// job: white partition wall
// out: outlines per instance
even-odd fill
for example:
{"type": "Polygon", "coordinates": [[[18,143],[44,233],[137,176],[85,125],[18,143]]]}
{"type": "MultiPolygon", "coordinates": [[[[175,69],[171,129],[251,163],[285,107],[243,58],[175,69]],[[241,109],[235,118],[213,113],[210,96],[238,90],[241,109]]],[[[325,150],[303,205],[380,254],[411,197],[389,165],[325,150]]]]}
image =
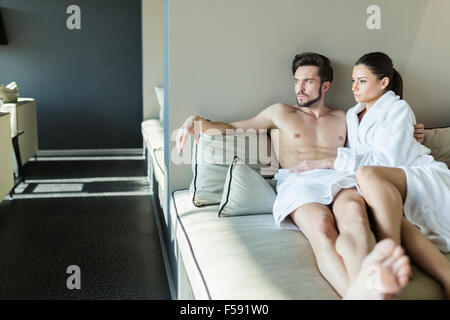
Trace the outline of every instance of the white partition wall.
{"type": "Polygon", "coordinates": [[[166,0],[166,70],[168,90],[167,94],[169,111],[166,120],[166,143],[170,142],[170,147],[166,147],[166,164],[168,168],[168,190],[188,187],[192,177],[190,165],[176,165],[170,158],[174,148],[173,133],[189,115],[197,114],[215,121],[229,122],[251,117],[267,106],[276,102],[295,103],[290,65],[295,54],[306,51],[318,52],[330,58],[335,71],[335,80],[327,96],[327,104],[332,107],[346,109],[354,105],[351,89],[351,74],[354,63],[362,54],[373,51],[384,51],[392,57],[396,68],[404,77],[405,97],[418,115],[418,120],[424,122],[426,126],[441,126],[450,125],[450,97],[443,88],[449,88],[449,42],[445,40],[449,22],[445,17],[449,5],[446,0],[418,0],[413,3],[408,0],[384,1],[362,0],[263,0],[189,0],[166,0]],[[368,10],[373,3],[379,7],[379,29],[370,28],[374,25],[374,11],[368,10]],[[419,70],[426,80],[417,74],[419,70]]]}
{"type": "Polygon", "coordinates": [[[159,85],[163,85],[164,81],[164,0],[142,0],[142,40],[143,59],[142,63],[143,67],[143,119],[159,118],[159,106],[154,91],[154,86],[159,85]]]}
{"type": "Polygon", "coordinates": [[[427,127],[441,127],[450,125],[450,97],[448,93],[450,86],[450,43],[448,33],[450,30],[450,1],[446,0],[429,0],[422,20],[418,22],[420,28],[417,33],[415,42],[410,53],[405,72],[402,73],[405,84],[404,88],[405,98],[408,101],[415,111],[417,119],[425,123],[427,127]]]}

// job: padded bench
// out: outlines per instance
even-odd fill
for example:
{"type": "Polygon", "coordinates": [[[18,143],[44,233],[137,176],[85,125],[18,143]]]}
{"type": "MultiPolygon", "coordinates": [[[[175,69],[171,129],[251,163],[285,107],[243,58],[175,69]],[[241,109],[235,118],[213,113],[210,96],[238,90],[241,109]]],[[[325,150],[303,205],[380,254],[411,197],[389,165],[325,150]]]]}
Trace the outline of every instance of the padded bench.
{"type": "MultiPolygon", "coordinates": [[[[182,259],[187,277],[178,284],[178,292],[188,292],[187,287],[191,288],[193,298],[200,299],[314,299],[339,299],[338,295],[318,271],[312,249],[307,239],[301,232],[277,228],[272,216],[267,214],[218,218],[219,205],[198,208],[193,205],[191,193],[187,190],[179,190],[172,194],[170,213],[173,231],[176,236],[178,259],[182,259]]],[[[445,299],[444,291],[437,282],[413,266],[414,277],[399,297],[401,299],[445,299]]],[[[179,299],[192,298],[191,296],[178,296],[179,299]]],[[[450,254],[445,256],[450,260],[450,254]]]]}
{"type": "Polygon", "coordinates": [[[157,119],[150,119],[142,122],[141,126],[141,130],[145,143],[145,149],[147,161],[147,166],[148,176],[150,180],[151,190],[153,190],[153,182],[152,177],[154,177],[158,183],[160,203],[163,203],[164,187],[165,186],[164,179],[165,174],[164,165],[164,131],[162,123],[157,119]]]}

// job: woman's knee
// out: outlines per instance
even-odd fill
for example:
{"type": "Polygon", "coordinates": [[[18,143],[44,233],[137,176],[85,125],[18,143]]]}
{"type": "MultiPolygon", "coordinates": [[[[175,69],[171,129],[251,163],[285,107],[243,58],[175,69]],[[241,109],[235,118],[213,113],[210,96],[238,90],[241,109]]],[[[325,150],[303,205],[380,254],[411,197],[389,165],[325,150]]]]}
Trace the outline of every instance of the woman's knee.
{"type": "Polygon", "coordinates": [[[357,169],[355,177],[357,182],[360,187],[366,183],[368,183],[372,182],[380,176],[377,172],[377,167],[369,166],[364,166],[357,169]]]}

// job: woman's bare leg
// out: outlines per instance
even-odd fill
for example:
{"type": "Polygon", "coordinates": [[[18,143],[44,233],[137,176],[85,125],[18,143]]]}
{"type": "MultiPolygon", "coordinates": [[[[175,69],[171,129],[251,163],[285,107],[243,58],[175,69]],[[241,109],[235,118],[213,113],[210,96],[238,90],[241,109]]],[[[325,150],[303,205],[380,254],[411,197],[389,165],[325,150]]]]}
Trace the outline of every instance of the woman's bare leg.
{"type": "Polygon", "coordinates": [[[357,173],[357,181],[361,191],[368,204],[371,208],[376,224],[378,240],[386,238],[392,238],[400,245],[400,239],[403,246],[413,262],[420,268],[438,281],[443,285],[447,295],[450,299],[450,263],[442,254],[413,224],[403,217],[403,203],[406,196],[406,176],[403,169],[383,167],[361,167],[357,173]],[[395,228],[389,225],[389,223],[395,223],[395,228]],[[392,205],[392,208],[386,207],[386,204],[392,205]],[[397,229],[397,224],[400,220],[399,229],[397,229]]]}
{"type": "Polygon", "coordinates": [[[403,214],[403,203],[406,196],[406,177],[403,170],[395,168],[379,167],[362,167],[357,170],[356,179],[360,190],[369,207],[371,208],[373,214],[373,218],[377,235],[379,241],[386,238],[389,238],[395,241],[398,246],[401,242],[401,225],[403,214]]]}
{"type": "Polygon", "coordinates": [[[402,235],[402,243],[414,264],[429,274],[445,287],[446,297],[450,299],[450,263],[441,252],[419,231],[420,230],[405,218],[403,218],[401,231],[402,235]]]}
{"type": "Polygon", "coordinates": [[[342,190],[335,198],[333,205],[333,211],[337,224],[339,234],[336,240],[336,250],[343,259],[345,265],[350,278],[350,282],[353,282],[360,272],[362,263],[364,259],[372,250],[376,243],[375,237],[371,230],[366,208],[366,203],[363,197],[358,193],[355,188],[342,190]]]}

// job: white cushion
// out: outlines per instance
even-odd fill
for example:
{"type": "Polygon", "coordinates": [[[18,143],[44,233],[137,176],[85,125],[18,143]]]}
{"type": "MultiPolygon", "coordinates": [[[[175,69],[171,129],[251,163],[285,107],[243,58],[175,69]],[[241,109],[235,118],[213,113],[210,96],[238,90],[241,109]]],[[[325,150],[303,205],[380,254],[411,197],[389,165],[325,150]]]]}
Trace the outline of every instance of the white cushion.
{"type": "Polygon", "coordinates": [[[164,120],[164,87],[160,86],[155,86],[154,88],[156,96],[160,109],[159,115],[159,119],[162,123],[164,120]]]}
{"type": "Polygon", "coordinates": [[[273,204],[276,197],[276,193],[270,184],[257,172],[245,164],[245,162],[236,157],[230,166],[226,178],[219,211],[219,217],[224,216],[250,215],[255,214],[272,214],[273,204]]]}
{"type": "Polygon", "coordinates": [[[242,157],[248,165],[256,170],[260,170],[265,177],[272,177],[278,169],[279,164],[271,147],[270,137],[266,134],[236,134],[232,135],[220,135],[212,136],[201,133],[198,145],[194,143],[193,150],[192,163],[193,179],[190,188],[193,198],[194,205],[199,206],[218,204],[221,202],[224,184],[228,169],[235,156],[242,157]]]}
{"type": "Polygon", "coordinates": [[[426,129],[425,134],[424,145],[430,149],[432,154],[436,161],[440,161],[446,163],[450,169],[450,127],[446,127],[448,128],[444,128],[426,129]]]}

